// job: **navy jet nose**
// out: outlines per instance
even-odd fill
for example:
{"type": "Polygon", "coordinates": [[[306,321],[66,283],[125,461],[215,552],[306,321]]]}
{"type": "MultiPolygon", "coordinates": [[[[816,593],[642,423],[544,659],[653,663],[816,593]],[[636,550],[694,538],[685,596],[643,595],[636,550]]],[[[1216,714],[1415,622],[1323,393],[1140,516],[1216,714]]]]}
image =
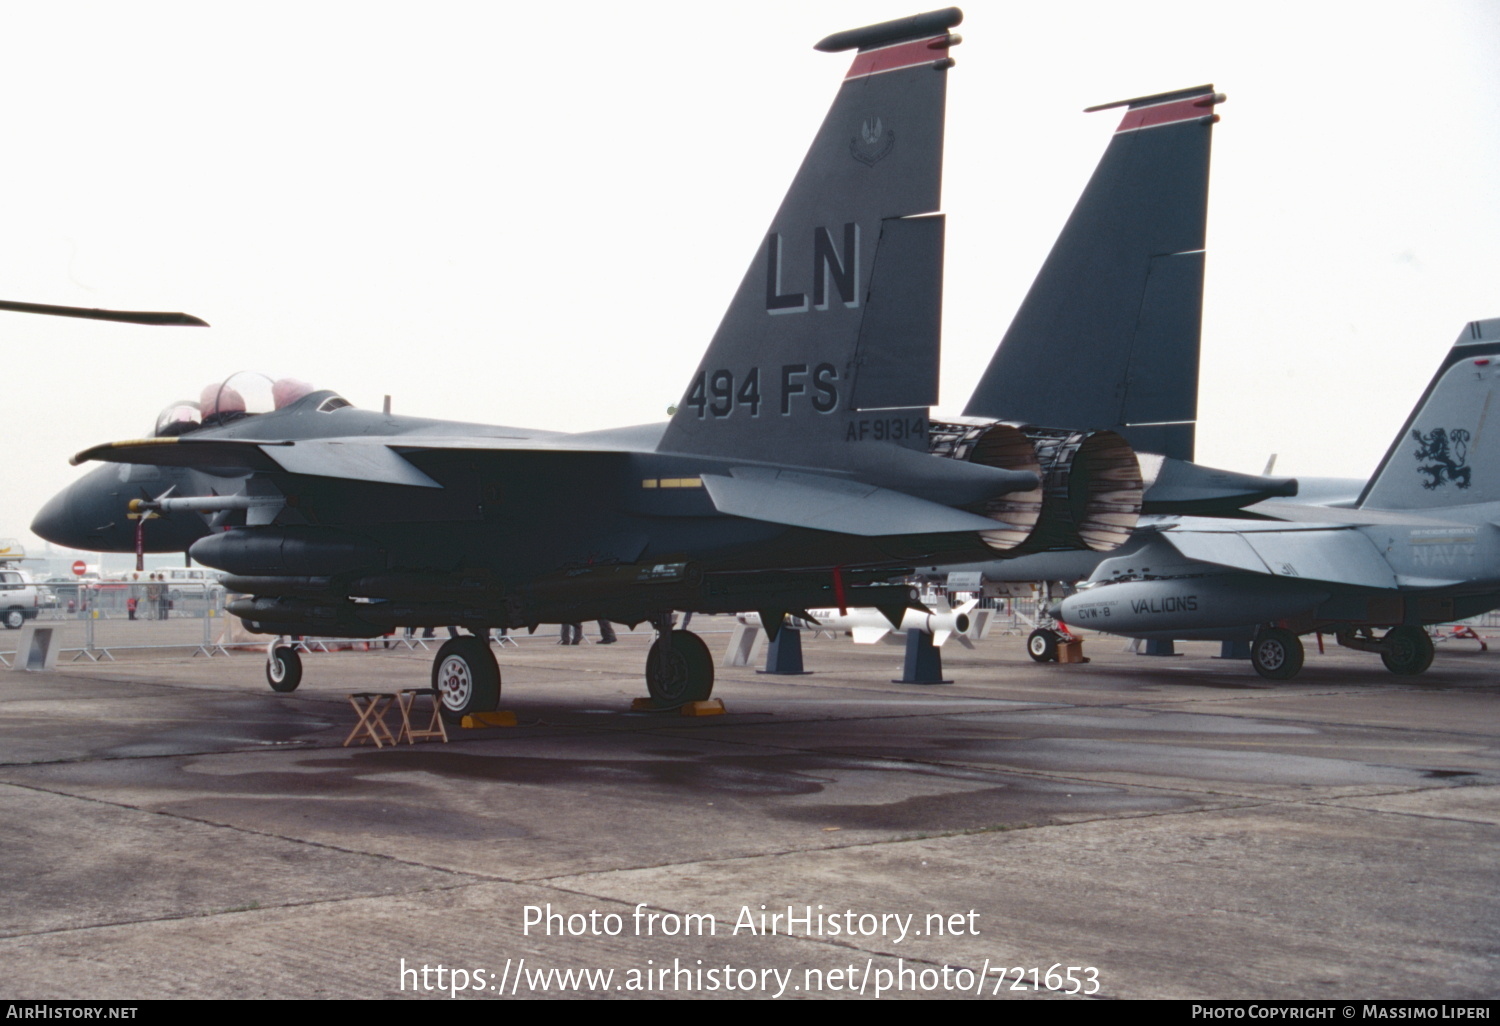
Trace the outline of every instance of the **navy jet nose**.
{"type": "MultiPolygon", "coordinates": [[[[32,532],[55,545],[99,552],[134,552],[138,522],[128,517],[130,499],[174,489],[180,494],[189,482],[178,468],[123,468],[113,464],[95,468],[48,501],[32,522],[32,532]]],[[[149,521],[143,535],[143,549],[148,552],[181,552],[209,531],[204,519],[196,514],[182,514],[149,521]]]]}
{"type": "Polygon", "coordinates": [[[34,534],[56,545],[71,548],[87,548],[81,541],[76,526],[70,501],[70,494],[75,486],[71,485],[50,499],[37,514],[30,525],[34,534]]]}
{"type": "Polygon", "coordinates": [[[133,552],[135,523],[126,517],[128,500],[122,487],[118,467],[107,466],[94,469],[50,499],[37,514],[32,523],[32,532],[55,545],[99,552],[133,552]]]}

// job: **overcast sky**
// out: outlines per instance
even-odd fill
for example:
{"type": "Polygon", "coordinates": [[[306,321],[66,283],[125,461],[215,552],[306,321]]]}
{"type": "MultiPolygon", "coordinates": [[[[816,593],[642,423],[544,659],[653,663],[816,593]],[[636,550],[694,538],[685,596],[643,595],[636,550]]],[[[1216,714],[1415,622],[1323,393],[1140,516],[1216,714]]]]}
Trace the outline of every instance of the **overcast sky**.
{"type": "MultiPolygon", "coordinates": [[[[552,429],[587,429],[661,420],[687,384],[850,60],[811,49],[824,34],[917,12],[909,2],[589,3],[93,3],[7,4],[0,70],[5,149],[0,227],[0,299],[192,312],[212,329],[161,329],[0,314],[6,344],[0,534],[22,536],[43,501],[79,474],[66,457],[93,443],[145,434],[161,407],[239,369],[296,375],[372,408],[391,392],[396,412],[552,429]]],[[[942,409],[960,410],[1114,129],[1119,113],[1080,114],[1089,105],[1210,82],[1229,95],[1213,143],[1198,461],[1253,472],[1275,451],[1278,473],[1366,476],[1465,321],[1500,315],[1500,5],[1480,1],[968,4],[949,84],[944,210],[948,215],[942,409]]]]}

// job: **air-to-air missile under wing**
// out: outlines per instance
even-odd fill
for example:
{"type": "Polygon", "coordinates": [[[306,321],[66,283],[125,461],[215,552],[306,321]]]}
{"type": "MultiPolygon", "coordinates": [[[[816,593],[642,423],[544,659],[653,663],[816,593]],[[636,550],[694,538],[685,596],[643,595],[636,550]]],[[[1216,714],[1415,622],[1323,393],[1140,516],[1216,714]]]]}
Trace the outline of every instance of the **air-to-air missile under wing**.
{"type": "Polygon", "coordinates": [[[1258,509],[1288,522],[1189,519],[1163,524],[1127,554],[1104,560],[1083,590],[1061,602],[1055,613],[1070,624],[1145,639],[1251,640],[1252,660],[1259,674],[1276,680],[1295,676],[1303,662],[1302,633],[1334,633],[1343,646],[1379,653],[1390,671],[1413,676],[1430,666],[1434,647],[1423,626],[1472,616],[1500,606],[1500,445],[1494,418],[1487,417],[1500,381],[1500,321],[1475,321],[1464,329],[1352,510],[1269,502],[1258,509]]]}
{"type": "MultiPolygon", "coordinates": [[[[225,584],[247,594],[232,607],[254,630],[274,635],[374,636],[398,626],[461,625],[481,636],[453,638],[438,654],[433,671],[450,715],[489,709],[498,701],[499,673],[482,635],[491,627],[600,619],[653,623],[661,633],[646,662],[651,694],[674,702],[708,696],[713,664],[699,638],[671,628],[670,610],[763,612],[767,625],[814,605],[873,605],[897,620],[911,593],[887,581],[915,567],[1011,550],[1038,531],[1055,540],[1107,550],[1127,538],[1139,508],[1141,484],[1134,454],[1118,436],[1100,432],[1043,458],[1065,460],[1065,502],[1043,502],[1037,452],[1019,431],[967,459],[936,459],[928,450],[927,408],[936,393],[943,223],[938,209],[944,101],[955,8],[829,36],[819,50],[858,50],[830,111],[669,425],[569,435],[396,417],[354,409],[330,392],[313,392],[273,412],[173,435],[95,447],[76,458],[237,473],[242,487],[216,504],[219,530],[192,545],[192,558],[230,574],[225,584]]],[[[213,502],[169,497],[137,504],[137,511],[209,510],[213,502]]],[[[274,662],[283,688],[300,673],[288,648],[274,662]]]]}

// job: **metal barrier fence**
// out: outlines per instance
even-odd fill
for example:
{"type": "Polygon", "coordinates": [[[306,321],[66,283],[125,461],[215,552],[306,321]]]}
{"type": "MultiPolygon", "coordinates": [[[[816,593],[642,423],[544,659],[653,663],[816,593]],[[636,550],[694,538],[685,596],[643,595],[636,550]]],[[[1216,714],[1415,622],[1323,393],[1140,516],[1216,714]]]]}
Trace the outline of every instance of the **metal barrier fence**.
{"type": "MultiPolygon", "coordinates": [[[[104,583],[53,586],[59,604],[41,609],[36,621],[54,627],[54,648],[65,661],[112,661],[118,653],[187,648],[193,657],[227,655],[234,649],[249,650],[264,648],[272,638],[248,633],[238,619],[225,612],[222,588],[183,589],[177,594],[147,593],[148,585],[104,583]],[[132,620],[129,599],[135,597],[135,616],[132,620]]],[[[993,610],[984,636],[1026,636],[1043,618],[1048,599],[1022,596],[983,600],[982,606],[993,610]]],[[[446,640],[447,632],[440,627],[428,638],[421,629],[409,635],[402,631],[370,640],[304,637],[297,644],[308,652],[349,648],[426,651],[446,640]]],[[[1433,632],[1453,634],[1453,628],[1468,627],[1478,632],[1500,632],[1499,609],[1455,624],[1433,625],[1433,632]]],[[[496,630],[491,640],[502,646],[528,640],[539,642],[556,641],[556,627],[548,624],[532,635],[520,629],[503,635],[496,630]]],[[[0,630],[0,665],[11,665],[22,631],[0,630]]],[[[694,627],[697,632],[718,633],[731,630],[733,625],[711,624],[705,615],[694,627]]],[[[652,630],[633,631],[617,625],[619,638],[654,637],[652,630]]],[[[587,641],[596,643],[594,626],[587,624],[587,641]]]]}

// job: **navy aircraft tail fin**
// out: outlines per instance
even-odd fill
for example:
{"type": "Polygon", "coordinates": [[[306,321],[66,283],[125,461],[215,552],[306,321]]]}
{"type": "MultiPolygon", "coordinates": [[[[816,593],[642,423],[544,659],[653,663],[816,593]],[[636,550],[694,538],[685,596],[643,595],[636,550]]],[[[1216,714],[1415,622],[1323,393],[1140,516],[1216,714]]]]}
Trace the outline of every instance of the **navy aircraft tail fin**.
{"type": "Polygon", "coordinates": [[[936,401],[944,223],[939,208],[947,69],[961,11],[953,8],[831,35],[816,46],[823,51],[857,50],[830,110],[688,387],[660,444],[660,450],[841,468],[859,461],[853,441],[891,442],[926,451],[926,408],[936,401]]]}
{"type": "Polygon", "coordinates": [[[1214,108],[1225,97],[1205,85],[1088,108],[1093,111],[1125,106],[1123,119],[967,406],[965,415],[1083,430],[1109,429],[1123,436],[1138,450],[1191,461],[1194,451],[1209,160],[1214,108]]]}
{"type": "Polygon", "coordinates": [[[1357,505],[1362,509],[1393,510],[1423,510],[1500,501],[1500,387],[1500,318],[1471,322],[1461,333],[1361,495],[1357,505]]]}

